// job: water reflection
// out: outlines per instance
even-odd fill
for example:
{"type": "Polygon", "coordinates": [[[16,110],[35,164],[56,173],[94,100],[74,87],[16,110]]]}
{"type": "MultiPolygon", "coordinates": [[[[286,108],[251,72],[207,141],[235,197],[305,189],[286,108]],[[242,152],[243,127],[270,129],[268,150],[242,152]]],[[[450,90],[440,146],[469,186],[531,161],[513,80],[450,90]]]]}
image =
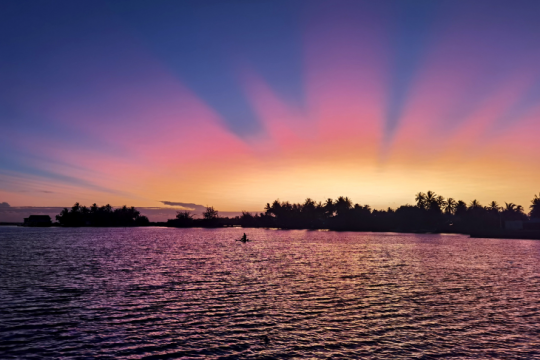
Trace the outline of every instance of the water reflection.
{"type": "Polygon", "coordinates": [[[171,357],[276,358],[299,357],[404,358],[437,356],[479,358],[531,358],[540,356],[540,317],[538,302],[540,295],[540,241],[471,239],[458,236],[249,230],[247,236],[257,240],[243,244],[236,242],[245,229],[50,229],[0,228],[0,358],[112,357],[116,358],[171,357]]]}

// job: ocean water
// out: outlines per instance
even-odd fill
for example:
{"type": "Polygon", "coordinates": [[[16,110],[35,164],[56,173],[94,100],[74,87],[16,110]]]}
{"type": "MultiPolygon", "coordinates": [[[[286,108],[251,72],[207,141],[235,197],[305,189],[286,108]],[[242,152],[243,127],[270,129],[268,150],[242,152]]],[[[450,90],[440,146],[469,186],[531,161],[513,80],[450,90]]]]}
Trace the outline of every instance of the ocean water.
{"type": "Polygon", "coordinates": [[[441,235],[264,230],[258,229],[81,228],[77,229],[0,227],[0,358],[47,359],[119,359],[204,358],[212,359],[263,358],[341,358],[392,359],[469,358],[540,359],[540,241],[475,239],[457,235],[441,235]],[[245,232],[254,241],[244,244],[233,240],[245,232]]]}

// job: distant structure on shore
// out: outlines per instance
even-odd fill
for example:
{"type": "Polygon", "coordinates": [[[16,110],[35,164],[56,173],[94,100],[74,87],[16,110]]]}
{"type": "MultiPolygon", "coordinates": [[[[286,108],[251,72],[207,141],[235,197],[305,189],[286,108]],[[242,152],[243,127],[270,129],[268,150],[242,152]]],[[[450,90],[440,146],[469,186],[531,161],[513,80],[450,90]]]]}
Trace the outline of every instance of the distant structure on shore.
{"type": "Polygon", "coordinates": [[[30,227],[48,227],[52,225],[51,217],[48,215],[31,215],[27,218],[24,218],[23,226],[30,227]]]}
{"type": "Polygon", "coordinates": [[[527,221],[518,220],[510,221],[505,221],[505,226],[503,227],[507,230],[540,230],[540,218],[533,218],[527,221]]]}

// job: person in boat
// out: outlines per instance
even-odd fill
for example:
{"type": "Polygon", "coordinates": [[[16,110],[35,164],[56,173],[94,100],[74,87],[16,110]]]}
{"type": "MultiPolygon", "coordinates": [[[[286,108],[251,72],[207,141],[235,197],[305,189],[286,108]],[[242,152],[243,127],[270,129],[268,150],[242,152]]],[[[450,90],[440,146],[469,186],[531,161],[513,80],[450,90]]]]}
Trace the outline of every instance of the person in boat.
{"type": "Polygon", "coordinates": [[[247,239],[247,236],[244,232],[243,236],[238,240],[244,243],[250,240],[247,239]]]}

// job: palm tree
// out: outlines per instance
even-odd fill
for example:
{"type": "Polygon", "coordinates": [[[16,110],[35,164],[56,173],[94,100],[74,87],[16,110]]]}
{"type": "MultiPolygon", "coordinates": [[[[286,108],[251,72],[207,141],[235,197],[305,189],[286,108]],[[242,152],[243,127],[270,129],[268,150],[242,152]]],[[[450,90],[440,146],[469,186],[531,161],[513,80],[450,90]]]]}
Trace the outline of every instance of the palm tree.
{"type": "Polygon", "coordinates": [[[467,206],[465,202],[461,200],[460,200],[458,201],[457,201],[454,213],[456,214],[454,215],[460,215],[466,212],[467,210],[467,206]]]}
{"type": "Polygon", "coordinates": [[[99,208],[95,202],[90,208],[90,212],[93,214],[96,214],[98,212],[99,208]]]}
{"type": "Polygon", "coordinates": [[[334,204],[336,212],[340,215],[345,213],[352,208],[352,201],[347,197],[340,196],[336,201],[334,204]]]}
{"type": "Polygon", "coordinates": [[[452,198],[448,198],[443,206],[444,211],[449,214],[453,214],[454,213],[457,206],[457,202],[452,198]]]}
{"type": "Polygon", "coordinates": [[[446,204],[446,201],[444,197],[439,195],[432,201],[430,205],[430,209],[434,209],[438,211],[440,211],[445,208],[446,204]]]}
{"type": "Polygon", "coordinates": [[[531,201],[530,210],[531,208],[530,217],[533,218],[540,218],[540,195],[535,195],[533,200],[531,200],[531,201]]]}
{"type": "Polygon", "coordinates": [[[506,203],[505,201],[505,207],[504,211],[512,213],[516,211],[516,205],[513,203],[506,203]]]}
{"type": "Polygon", "coordinates": [[[474,199],[469,206],[469,208],[480,208],[482,207],[479,201],[475,199],[474,199]]]}
{"type": "Polygon", "coordinates": [[[80,202],[76,202],[72,207],[71,212],[75,213],[76,212],[80,212],[81,207],[79,203],[80,202]]]}
{"type": "Polygon", "coordinates": [[[486,208],[491,211],[494,212],[500,212],[498,211],[502,209],[496,201],[492,201],[486,208]]]}
{"type": "Polygon", "coordinates": [[[314,211],[316,207],[316,203],[311,198],[307,198],[302,206],[301,212],[312,212],[314,211]]]}
{"type": "Polygon", "coordinates": [[[527,216],[525,215],[523,210],[524,210],[523,206],[514,204],[515,203],[505,203],[505,208],[502,213],[506,220],[526,220],[527,216]]]}
{"type": "Polygon", "coordinates": [[[417,202],[417,206],[420,208],[425,208],[426,200],[426,194],[420,192],[416,194],[415,201],[417,202]]]}
{"type": "Polygon", "coordinates": [[[325,214],[327,217],[331,217],[334,216],[335,211],[335,207],[333,199],[329,198],[325,201],[323,208],[324,207],[325,214]]]}
{"type": "Polygon", "coordinates": [[[272,215],[276,217],[280,216],[283,212],[282,211],[282,206],[279,200],[280,199],[276,199],[271,206],[268,202],[266,206],[265,205],[266,215],[272,215]]]}
{"type": "Polygon", "coordinates": [[[427,210],[435,210],[440,211],[441,206],[444,202],[444,197],[440,196],[438,196],[435,192],[431,191],[428,191],[424,196],[423,208],[427,210]]]}
{"type": "Polygon", "coordinates": [[[437,195],[436,193],[432,191],[428,191],[425,196],[425,199],[426,203],[430,204],[437,201],[437,195]]]}

